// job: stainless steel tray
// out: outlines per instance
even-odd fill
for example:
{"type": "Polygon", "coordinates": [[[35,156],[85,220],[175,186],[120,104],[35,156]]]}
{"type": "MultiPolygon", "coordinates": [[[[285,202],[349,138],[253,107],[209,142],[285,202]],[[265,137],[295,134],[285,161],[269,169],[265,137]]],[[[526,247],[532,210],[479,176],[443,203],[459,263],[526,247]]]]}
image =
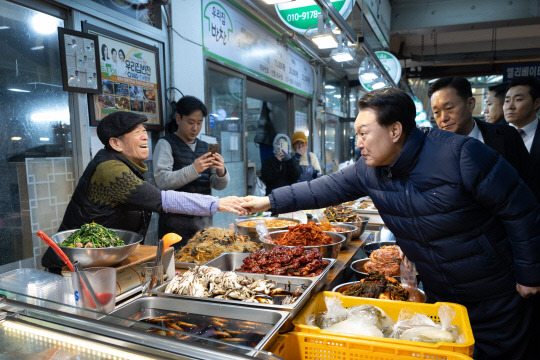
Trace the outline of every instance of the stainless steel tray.
{"type": "Polygon", "coordinates": [[[281,331],[287,331],[292,330],[292,319],[303,307],[307,303],[314,291],[316,283],[316,279],[312,278],[302,277],[282,276],[261,274],[243,273],[256,280],[261,279],[267,279],[274,280],[277,284],[276,286],[284,288],[293,291],[302,286],[305,290],[294,303],[286,305],[276,304],[269,304],[245,302],[238,300],[230,300],[189,296],[167,293],[164,291],[171,280],[151,290],[149,294],[155,295],[161,297],[167,297],[183,299],[190,299],[196,301],[209,303],[230,304],[245,308],[262,308],[288,312],[292,314],[281,331]]]}
{"type": "MultiPolygon", "coordinates": [[[[208,262],[204,264],[207,266],[212,266],[218,268],[223,271],[234,271],[242,266],[244,259],[251,254],[249,253],[242,253],[228,252],[223,254],[208,262]]],[[[304,277],[315,280],[316,284],[313,290],[313,293],[320,291],[326,284],[328,280],[328,275],[330,270],[337,260],[332,258],[324,258],[324,260],[329,262],[328,266],[326,267],[320,275],[313,277],[304,277]]],[[[239,273],[252,275],[254,273],[240,272],[239,273]]]]}
{"type": "Polygon", "coordinates": [[[193,314],[199,314],[209,316],[217,316],[235,320],[254,321],[274,325],[261,341],[256,345],[255,349],[260,349],[267,348],[272,344],[280,329],[286,321],[290,321],[292,318],[290,313],[282,311],[241,307],[234,304],[222,304],[207,302],[203,302],[190,299],[177,299],[162,297],[148,296],[144,296],[134,300],[110,313],[110,315],[133,320],[143,320],[147,318],[156,317],[157,310],[161,310],[170,312],[179,311],[188,311],[193,314]]]}
{"type": "Polygon", "coordinates": [[[175,268],[186,269],[190,269],[203,264],[195,263],[179,262],[175,262],[175,268]]]}

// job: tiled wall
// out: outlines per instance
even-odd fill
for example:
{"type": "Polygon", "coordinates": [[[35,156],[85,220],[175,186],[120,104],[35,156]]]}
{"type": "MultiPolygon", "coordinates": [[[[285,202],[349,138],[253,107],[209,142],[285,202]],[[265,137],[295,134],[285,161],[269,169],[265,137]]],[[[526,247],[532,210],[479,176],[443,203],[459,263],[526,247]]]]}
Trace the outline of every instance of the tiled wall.
{"type": "Polygon", "coordinates": [[[41,256],[48,247],[42,240],[37,237],[36,232],[40,230],[44,232],[49,236],[57,232],[76,184],[73,174],[73,160],[69,157],[60,157],[56,158],[33,158],[26,159],[27,182],[32,236],[34,251],[34,257],[36,261],[36,267],[40,269],[40,262],[41,256]]]}

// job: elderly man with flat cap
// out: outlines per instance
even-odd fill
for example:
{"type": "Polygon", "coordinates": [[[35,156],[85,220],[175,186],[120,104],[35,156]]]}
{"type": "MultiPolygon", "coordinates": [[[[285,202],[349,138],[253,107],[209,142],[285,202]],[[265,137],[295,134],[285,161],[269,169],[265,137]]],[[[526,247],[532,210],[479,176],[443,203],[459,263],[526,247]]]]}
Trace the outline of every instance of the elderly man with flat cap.
{"type": "MultiPolygon", "coordinates": [[[[144,162],[149,156],[148,135],[143,123],[148,120],[144,115],[119,111],[105,117],[99,124],[97,128],[98,137],[105,146],[89,163],[78,183],[58,231],[80,228],[85,223],[95,222],[106,227],[133,231],[145,235],[147,231],[152,212],[165,213],[175,213],[210,216],[218,211],[236,213],[240,215],[245,213],[242,199],[234,196],[219,199],[213,196],[173,191],[162,191],[145,180],[143,175],[148,169],[144,162]]],[[[42,258],[42,265],[52,271],[57,273],[65,263],[49,248],[42,258]]]]}

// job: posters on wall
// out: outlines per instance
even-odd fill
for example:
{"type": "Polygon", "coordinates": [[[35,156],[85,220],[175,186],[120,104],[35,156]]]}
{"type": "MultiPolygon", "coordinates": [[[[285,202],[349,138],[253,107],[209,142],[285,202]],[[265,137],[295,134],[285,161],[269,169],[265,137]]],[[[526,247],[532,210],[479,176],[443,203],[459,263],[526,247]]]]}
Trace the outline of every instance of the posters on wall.
{"type": "Polygon", "coordinates": [[[145,124],[151,128],[161,128],[162,122],[159,95],[158,49],[154,47],[136,42],[88,25],[88,31],[97,35],[99,40],[100,69],[102,80],[102,92],[93,98],[91,121],[97,122],[107,115],[117,111],[130,111],[144,114],[149,119],[145,124]]]}
{"type": "Polygon", "coordinates": [[[234,6],[234,2],[215,0],[203,0],[202,13],[204,53],[232,66],[304,95],[313,96],[313,74],[307,58],[282,42],[281,38],[274,34],[234,6]]]}

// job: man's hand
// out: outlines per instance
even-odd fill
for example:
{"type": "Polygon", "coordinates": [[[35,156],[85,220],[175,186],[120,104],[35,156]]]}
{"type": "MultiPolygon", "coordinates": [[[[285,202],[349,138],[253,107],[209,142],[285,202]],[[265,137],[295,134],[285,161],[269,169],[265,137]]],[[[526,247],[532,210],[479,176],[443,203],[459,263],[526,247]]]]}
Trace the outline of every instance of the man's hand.
{"type": "Polygon", "coordinates": [[[263,197],[251,196],[247,196],[243,198],[245,202],[242,206],[247,209],[249,212],[251,214],[268,210],[271,208],[270,200],[268,196],[263,197]]]}
{"type": "Polygon", "coordinates": [[[277,157],[278,161],[283,161],[284,156],[284,152],[281,150],[280,149],[276,155],[276,159],[277,157]]]}
{"type": "Polygon", "coordinates": [[[526,299],[532,296],[540,293],[540,286],[536,287],[529,287],[518,284],[516,284],[516,289],[520,296],[526,299]]]}
{"type": "Polygon", "coordinates": [[[218,201],[218,206],[217,211],[222,212],[230,212],[235,213],[238,215],[247,215],[248,211],[245,207],[245,200],[242,198],[234,196],[230,196],[228,197],[220,198],[218,201]]]}
{"type": "Polygon", "coordinates": [[[225,166],[223,157],[218,153],[214,153],[211,158],[212,162],[212,163],[211,167],[215,168],[217,171],[217,175],[222,178],[225,174],[226,169],[225,166]]]}
{"type": "Polygon", "coordinates": [[[210,152],[208,152],[195,160],[193,164],[194,164],[195,170],[200,174],[213,165],[214,161],[214,158],[210,152]]]}

